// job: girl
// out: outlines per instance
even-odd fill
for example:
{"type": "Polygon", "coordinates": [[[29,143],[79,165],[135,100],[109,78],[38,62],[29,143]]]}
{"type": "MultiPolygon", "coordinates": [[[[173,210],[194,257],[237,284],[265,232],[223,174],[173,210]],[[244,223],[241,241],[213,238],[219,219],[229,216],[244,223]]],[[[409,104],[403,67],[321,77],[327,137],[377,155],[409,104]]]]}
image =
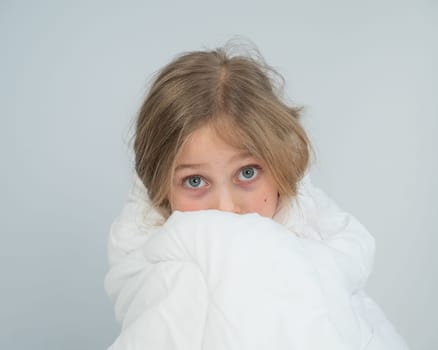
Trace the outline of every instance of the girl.
{"type": "Polygon", "coordinates": [[[240,349],[408,349],[378,306],[362,291],[373,263],[374,239],[356,219],[341,210],[321,191],[313,187],[308,176],[310,142],[299,122],[300,109],[288,106],[280,97],[277,73],[257,57],[249,55],[232,55],[225,49],[184,53],[162,69],[155,79],[138,115],[134,145],[136,170],[128,200],[119,218],[112,224],[109,243],[110,268],[104,286],[115,303],[116,318],[123,324],[121,333],[110,350],[145,349],[240,349]]]}

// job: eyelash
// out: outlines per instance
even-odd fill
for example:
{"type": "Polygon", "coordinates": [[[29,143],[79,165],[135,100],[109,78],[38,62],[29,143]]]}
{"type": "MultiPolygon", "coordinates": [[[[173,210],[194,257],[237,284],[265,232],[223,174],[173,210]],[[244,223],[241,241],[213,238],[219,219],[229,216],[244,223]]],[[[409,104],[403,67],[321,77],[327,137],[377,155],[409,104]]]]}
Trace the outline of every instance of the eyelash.
{"type": "MultiPolygon", "coordinates": [[[[239,177],[241,173],[241,172],[246,169],[250,168],[255,169],[255,172],[254,177],[247,180],[241,180],[242,183],[250,183],[260,176],[259,172],[262,170],[261,166],[257,165],[248,165],[241,167],[238,172],[239,177]]],[[[201,188],[205,187],[204,186],[200,187],[194,187],[187,185],[187,181],[188,181],[193,178],[198,178],[203,182],[207,183],[207,181],[200,175],[190,175],[185,177],[184,177],[181,182],[183,186],[189,189],[193,189],[195,190],[201,188]]]]}

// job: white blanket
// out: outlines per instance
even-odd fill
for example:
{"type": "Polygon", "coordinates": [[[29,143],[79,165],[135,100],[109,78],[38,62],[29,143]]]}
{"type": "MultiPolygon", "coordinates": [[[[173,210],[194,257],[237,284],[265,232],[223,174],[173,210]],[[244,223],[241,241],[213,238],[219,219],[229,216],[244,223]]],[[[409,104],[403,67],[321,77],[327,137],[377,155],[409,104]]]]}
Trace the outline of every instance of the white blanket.
{"type": "Polygon", "coordinates": [[[379,308],[364,292],[363,288],[372,269],[374,250],[374,239],[354,217],[342,211],[321,191],[312,186],[307,176],[300,184],[298,196],[272,220],[253,214],[240,215],[212,210],[192,212],[174,212],[164,224],[159,214],[149,206],[146,191],[135,174],[128,201],[121,214],[111,227],[109,246],[110,270],[105,279],[105,288],[115,303],[116,319],[122,323],[121,333],[109,350],[157,349],[162,350],[300,349],[368,349],[407,349],[406,345],[379,308]]]}

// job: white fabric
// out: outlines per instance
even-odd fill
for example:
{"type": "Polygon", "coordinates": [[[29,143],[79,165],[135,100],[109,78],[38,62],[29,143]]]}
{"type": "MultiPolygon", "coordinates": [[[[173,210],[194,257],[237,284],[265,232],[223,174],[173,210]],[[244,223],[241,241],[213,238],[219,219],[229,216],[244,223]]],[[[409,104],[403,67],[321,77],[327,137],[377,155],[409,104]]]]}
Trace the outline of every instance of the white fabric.
{"type": "Polygon", "coordinates": [[[354,217],[342,211],[320,190],[314,187],[307,175],[299,184],[297,196],[277,213],[273,220],[254,214],[239,215],[213,210],[190,212],[174,212],[166,222],[150,205],[146,190],[135,173],[128,200],[121,214],[112,224],[109,242],[109,255],[110,269],[105,280],[106,291],[115,303],[116,318],[122,325],[121,333],[109,350],[155,349],[160,350],[186,350],[329,349],[399,350],[408,348],[380,309],[364,292],[363,288],[372,269],[374,252],[374,239],[354,217]]]}

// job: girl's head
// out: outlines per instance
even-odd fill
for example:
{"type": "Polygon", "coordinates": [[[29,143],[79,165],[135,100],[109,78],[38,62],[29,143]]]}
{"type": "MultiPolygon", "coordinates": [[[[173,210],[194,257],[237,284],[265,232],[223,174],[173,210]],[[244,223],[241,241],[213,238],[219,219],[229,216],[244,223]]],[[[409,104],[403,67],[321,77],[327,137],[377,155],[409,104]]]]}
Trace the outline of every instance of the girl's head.
{"type": "Polygon", "coordinates": [[[255,59],[249,56],[231,56],[224,48],[210,51],[197,51],[184,54],[178,57],[161,70],[154,81],[138,115],[134,144],[136,171],[147,189],[153,205],[167,217],[174,210],[218,209],[240,213],[256,212],[272,218],[281,201],[295,195],[297,182],[301,179],[308,165],[310,143],[298,120],[300,109],[288,106],[281,99],[275,85],[276,81],[273,77],[278,75],[259,58],[255,59]]]}

